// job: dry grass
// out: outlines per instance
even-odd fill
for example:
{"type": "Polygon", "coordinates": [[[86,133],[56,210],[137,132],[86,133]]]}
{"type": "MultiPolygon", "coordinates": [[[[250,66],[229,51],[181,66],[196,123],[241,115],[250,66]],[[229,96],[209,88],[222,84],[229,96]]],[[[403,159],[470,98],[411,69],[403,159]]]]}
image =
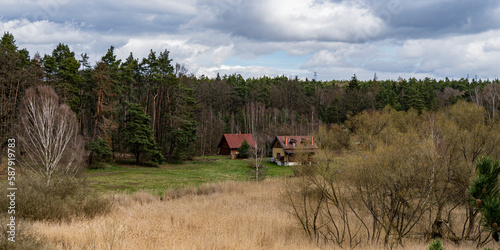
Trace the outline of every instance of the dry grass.
{"type": "MultiPolygon", "coordinates": [[[[33,228],[53,245],[61,249],[316,249],[335,248],[331,246],[317,245],[308,240],[293,217],[286,212],[279,196],[284,181],[275,179],[258,183],[230,182],[203,185],[198,189],[188,189],[167,192],[162,202],[158,197],[146,192],[138,192],[131,195],[121,194],[113,195],[115,205],[113,211],[108,216],[85,220],[76,220],[65,223],[34,222],[33,228]]],[[[425,241],[406,244],[404,249],[425,249],[429,246],[425,241]]],[[[366,249],[383,249],[383,246],[360,246],[366,249]]],[[[443,246],[447,249],[455,249],[454,245],[444,242],[443,246]]],[[[462,249],[470,249],[472,246],[462,246],[462,249]]]]}

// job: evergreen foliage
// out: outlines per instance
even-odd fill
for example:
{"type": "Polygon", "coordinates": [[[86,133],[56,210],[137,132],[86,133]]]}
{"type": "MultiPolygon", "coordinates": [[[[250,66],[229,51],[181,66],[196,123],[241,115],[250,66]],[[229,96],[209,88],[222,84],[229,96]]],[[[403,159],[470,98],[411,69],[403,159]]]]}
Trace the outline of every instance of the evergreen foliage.
{"type": "Polygon", "coordinates": [[[469,188],[469,194],[474,198],[471,202],[473,207],[479,210],[483,216],[483,225],[485,229],[491,231],[494,239],[498,242],[499,241],[498,230],[498,226],[500,223],[500,194],[498,177],[500,177],[500,164],[498,161],[494,162],[491,158],[483,158],[478,161],[476,168],[477,174],[469,188]]]}
{"type": "Polygon", "coordinates": [[[238,149],[238,157],[243,159],[247,159],[250,155],[251,147],[246,140],[243,140],[243,141],[239,148],[238,149]]]}
{"type": "Polygon", "coordinates": [[[258,134],[261,141],[271,141],[276,134],[309,134],[318,129],[320,123],[327,125],[344,123],[348,118],[367,110],[380,110],[389,105],[398,111],[416,110],[420,113],[436,110],[453,104],[462,99],[487,108],[490,117],[494,118],[499,104],[497,88],[487,86],[498,85],[498,80],[452,79],[415,79],[379,80],[375,75],[373,80],[363,81],[354,76],[347,80],[320,81],[282,76],[251,78],[245,79],[241,74],[219,75],[213,78],[190,75],[182,65],[174,65],[168,50],[158,52],[152,51],[144,58],[134,58],[132,52],[125,60],[118,60],[112,45],[94,66],[90,64],[88,55],[84,53],[78,60],[67,44],[58,44],[51,54],[42,57],[35,55],[31,61],[27,50],[17,48],[13,34],[5,33],[1,40],[0,71],[1,100],[0,105],[0,137],[4,138],[10,131],[13,123],[16,119],[15,108],[25,89],[31,85],[45,83],[53,86],[63,102],[68,104],[76,114],[81,135],[89,142],[96,138],[103,138],[114,152],[128,153],[125,138],[119,133],[124,130],[127,116],[127,102],[137,103],[150,118],[149,127],[153,132],[154,140],[168,161],[188,159],[193,155],[210,155],[216,153],[218,139],[225,133],[235,133],[239,131],[258,134]]]}
{"type": "MultiPolygon", "coordinates": [[[[88,146],[88,150],[96,154],[96,160],[100,161],[101,160],[107,160],[112,156],[112,152],[107,142],[100,138],[97,138],[89,142],[88,146]]],[[[90,160],[89,165],[93,164],[90,160]]]]}
{"type": "Polygon", "coordinates": [[[429,246],[429,250],[444,250],[443,246],[442,245],[441,241],[438,237],[438,239],[435,239],[431,241],[429,246]]]}
{"type": "Polygon", "coordinates": [[[140,163],[140,155],[142,154],[151,156],[154,162],[160,164],[165,160],[158,147],[153,137],[153,131],[149,128],[150,117],[146,114],[144,112],[143,108],[138,104],[131,103],[127,103],[128,110],[128,114],[123,133],[126,139],[126,144],[129,148],[134,154],[136,158],[136,163],[140,163]]]}

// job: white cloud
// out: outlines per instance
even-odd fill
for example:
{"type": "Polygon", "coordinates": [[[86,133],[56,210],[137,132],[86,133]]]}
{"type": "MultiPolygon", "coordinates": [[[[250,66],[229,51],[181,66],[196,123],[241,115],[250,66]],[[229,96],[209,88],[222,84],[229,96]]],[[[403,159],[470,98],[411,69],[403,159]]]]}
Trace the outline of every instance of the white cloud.
{"type": "Polygon", "coordinates": [[[441,78],[445,77],[458,78],[464,77],[468,74],[477,75],[481,78],[495,78],[499,76],[497,62],[500,57],[500,30],[494,30],[472,35],[458,35],[440,38],[428,39],[410,39],[405,41],[389,40],[389,39],[366,44],[346,44],[340,45],[333,49],[316,51],[300,68],[321,72],[330,75],[339,75],[346,79],[355,72],[361,79],[370,79],[376,71],[379,77],[383,77],[384,73],[392,77],[399,76],[406,78],[415,76],[441,78]]]}
{"type": "Polygon", "coordinates": [[[356,42],[368,40],[378,36],[383,33],[386,27],[381,19],[373,14],[369,8],[358,1],[346,1],[338,2],[307,0],[259,0],[242,2],[238,8],[228,4],[215,4],[203,2],[198,16],[182,27],[188,29],[214,29],[230,33],[236,36],[242,36],[250,39],[282,41],[300,41],[315,40],[338,41],[352,41],[356,42]]]}
{"type": "Polygon", "coordinates": [[[459,35],[452,37],[437,39],[428,39],[412,40],[406,41],[399,51],[402,58],[411,55],[411,57],[420,59],[422,63],[420,70],[426,72],[431,72],[436,75],[443,76],[449,75],[457,77],[466,75],[467,73],[474,74],[485,77],[493,77],[498,76],[498,69],[496,65],[500,54],[500,30],[493,30],[478,34],[470,35],[459,35]]]}
{"type": "Polygon", "coordinates": [[[162,36],[140,37],[136,37],[131,39],[124,45],[116,49],[116,53],[119,58],[126,58],[133,51],[134,57],[139,58],[147,57],[151,50],[158,52],[163,52],[166,48],[170,53],[170,58],[174,60],[174,63],[179,63],[185,65],[190,72],[199,75],[203,74],[197,72],[201,68],[219,67],[233,52],[233,45],[215,45],[209,46],[205,44],[197,42],[196,40],[190,40],[189,36],[179,35],[160,35],[162,36]]]}
{"type": "MultiPolygon", "coordinates": [[[[272,77],[284,75],[290,78],[294,78],[296,76],[302,79],[312,74],[306,70],[286,69],[279,69],[267,67],[257,66],[238,66],[222,65],[217,67],[202,67],[197,71],[198,75],[202,75],[210,77],[215,77],[218,73],[222,76],[223,75],[239,74],[246,78],[258,77],[267,76],[272,77]]],[[[308,77],[311,78],[311,76],[308,77]]]]}
{"type": "Polygon", "coordinates": [[[32,44],[41,44],[65,41],[68,43],[74,43],[85,40],[89,40],[91,38],[90,34],[84,31],[80,30],[80,25],[76,23],[68,22],[63,23],[63,24],[51,22],[46,20],[31,22],[26,19],[18,19],[16,20],[12,20],[5,22],[0,21],[0,29],[3,30],[8,31],[14,34],[18,40],[32,44]]]}
{"type": "Polygon", "coordinates": [[[266,1],[263,8],[265,8],[263,17],[265,24],[270,26],[272,31],[280,31],[281,37],[299,40],[328,40],[353,41],[367,37],[371,38],[379,35],[384,29],[384,25],[380,19],[372,14],[370,10],[356,2],[329,2],[327,1],[319,2],[312,0],[276,0],[272,1],[266,1]]]}

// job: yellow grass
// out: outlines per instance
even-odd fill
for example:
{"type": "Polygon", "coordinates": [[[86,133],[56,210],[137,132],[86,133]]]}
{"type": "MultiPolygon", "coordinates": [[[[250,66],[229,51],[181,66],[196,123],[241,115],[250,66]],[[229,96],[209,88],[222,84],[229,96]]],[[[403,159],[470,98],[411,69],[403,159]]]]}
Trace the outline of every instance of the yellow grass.
{"type": "MultiPolygon", "coordinates": [[[[167,197],[162,200],[146,192],[139,192],[131,195],[121,194],[113,196],[115,206],[112,213],[106,216],[87,220],[77,219],[69,223],[34,222],[33,229],[39,234],[48,239],[49,243],[61,249],[288,249],[316,249],[337,248],[331,245],[318,245],[309,241],[293,217],[286,210],[280,199],[280,191],[283,185],[283,180],[271,180],[257,183],[229,182],[202,186],[196,195],[191,192],[185,192],[174,199],[167,197]]],[[[426,249],[429,244],[424,242],[407,243],[404,249],[426,249]]],[[[361,249],[383,249],[383,246],[362,246],[361,249]]],[[[455,249],[455,245],[443,243],[445,249],[455,249]]],[[[462,249],[470,249],[471,246],[462,246],[462,249]]]]}

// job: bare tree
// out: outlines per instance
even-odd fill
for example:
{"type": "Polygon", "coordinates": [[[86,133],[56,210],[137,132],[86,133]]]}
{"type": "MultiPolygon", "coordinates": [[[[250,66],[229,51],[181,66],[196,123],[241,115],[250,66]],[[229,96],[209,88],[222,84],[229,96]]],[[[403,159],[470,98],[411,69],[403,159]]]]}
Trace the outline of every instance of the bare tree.
{"type": "Polygon", "coordinates": [[[265,148],[263,147],[259,147],[258,140],[256,135],[254,135],[255,141],[254,149],[252,151],[252,164],[251,164],[254,169],[255,173],[255,178],[257,182],[261,179],[262,179],[262,175],[259,180],[259,173],[260,169],[264,167],[263,164],[265,153],[265,148]]]}
{"type": "Polygon", "coordinates": [[[488,116],[494,121],[495,121],[495,115],[497,111],[500,104],[500,85],[495,83],[490,83],[492,84],[487,85],[481,93],[481,95],[483,98],[483,104],[488,112],[488,116]]]}
{"type": "Polygon", "coordinates": [[[80,165],[84,153],[82,139],[77,135],[78,127],[76,116],[69,106],[59,103],[59,98],[53,89],[48,86],[40,86],[28,89],[22,101],[21,108],[21,119],[18,137],[22,148],[26,152],[20,165],[40,174],[46,179],[47,186],[50,185],[51,178],[55,173],[69,176],[73,176],[78,172],[80,165]]]}

